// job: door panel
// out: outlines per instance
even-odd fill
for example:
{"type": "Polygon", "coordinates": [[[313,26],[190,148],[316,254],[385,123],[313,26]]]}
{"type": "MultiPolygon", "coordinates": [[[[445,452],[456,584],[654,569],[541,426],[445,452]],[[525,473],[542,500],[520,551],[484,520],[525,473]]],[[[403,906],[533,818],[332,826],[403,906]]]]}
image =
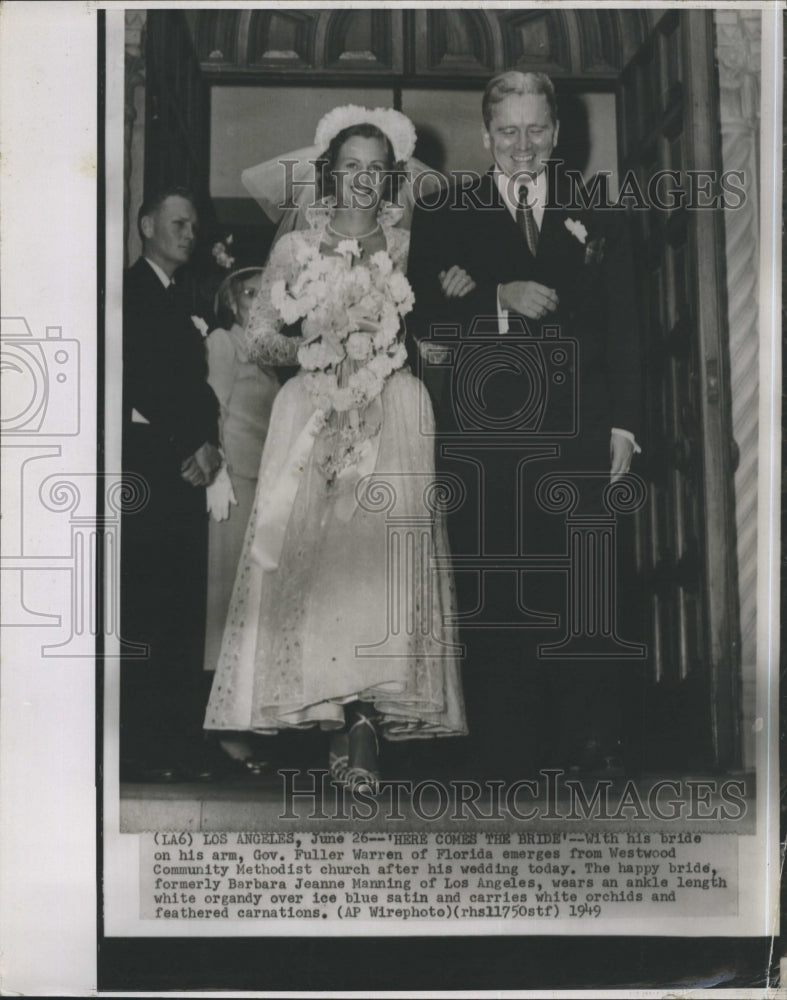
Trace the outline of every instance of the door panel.
{"type": "Polygon", "coordinates": [[[146,42],[146,96],[145,195],[172,186],[181,186],[192,190],[199,200],[203,215],[208,205],[209,130],[207,85],[203,79],[185,16],[182,12],[169,10],[149,10],[147,17],[146,42]]]}
{"type": "MultiPolygon", "coordinates": [[[[173,187],[187,188],[196,199],[200,229],[207,234],[215,230],[215,210],[209,194],[210,143],[209,94],[202,74],[184,12],[179,10],[150,10],[147,15],[146,32],[146,86],[144,193],[147,199],[154,193],[173,187]]],[[[205,275],[210,275],[214,265],[205,240],[199,241],[189,267],[185,268],[178,279],[196,314],[203,315],[210,311],[212,291],[205,275]]]]}
{"type": "Polygon", "coordinates": [[[731,421],[723,250],[724,238],[721,208],[694,210],[668,201],[666,193],[677,186],[671,176],[660,184],[662,207],[652,203],[648,185],[660,170],[680,171],[679,187],[687,193],[687,170],[719,170],[712,13],[695,10],[666,14],[621,75],[617,96],[621,177],[633,172],[651,207],[632,212],[640,288],[642,332],[645,342],[645,404],[647,424],[643,448],[650,502],[636,515],[638,567],[648,605],[650,679],[645,699],[646,739],[651,767],[734,767],[739,759],[738,687],[739,665],[731,421]]]}

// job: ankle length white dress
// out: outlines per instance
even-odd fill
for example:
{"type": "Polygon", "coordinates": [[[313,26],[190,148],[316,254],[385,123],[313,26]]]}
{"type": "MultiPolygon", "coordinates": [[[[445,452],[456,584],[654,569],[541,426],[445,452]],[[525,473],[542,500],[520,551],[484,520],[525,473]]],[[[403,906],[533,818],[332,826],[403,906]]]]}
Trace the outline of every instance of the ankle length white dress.
{"type": "MultiPolygon", "coordinates": [[[[241,555],[204,727],[210,730],[247,730],[262,733],[318,725],[327,730],[344,727],[344,704],[356,700],[374,703],[381,733],[390,740],[467,734],[455,627],[449,622],[456,609],[444,514],[439,505],[450,485],[436,483],[434,464],[434,417],[424,385],[404,368],[388,377],[379,400],[382,416],[373,464],[329,483],[319,464],[330,444],[302,371],[285,383],[275,399],[260,468],[257,491],[241,555]]],[[[252,350],[264,364],[294,365],[301,338],[282,334],[282,320],[271,302],[271,286],[280,278],[291,284],[303,266],[304,252],[322,246],[325,226],[285,234],[273,248],[247,331],[252,350]]],[[[410,233],[385,226],[386,248],[396,270],[404,271],[410,233]]]]}

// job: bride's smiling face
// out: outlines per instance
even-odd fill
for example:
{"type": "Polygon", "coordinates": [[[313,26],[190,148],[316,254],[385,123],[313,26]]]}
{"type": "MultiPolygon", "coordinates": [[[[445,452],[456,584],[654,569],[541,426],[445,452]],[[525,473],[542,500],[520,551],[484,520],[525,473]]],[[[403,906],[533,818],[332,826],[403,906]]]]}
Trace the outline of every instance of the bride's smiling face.
{"type": "Polygon", "coordinates": [[[336,198],[339,206],[363,209],[375,209],[379,203],[389,167],[387,145],[380,139],[372,137],[352,136],[343,143],[336,159],[333,171],[336,185],[336,198]]]}

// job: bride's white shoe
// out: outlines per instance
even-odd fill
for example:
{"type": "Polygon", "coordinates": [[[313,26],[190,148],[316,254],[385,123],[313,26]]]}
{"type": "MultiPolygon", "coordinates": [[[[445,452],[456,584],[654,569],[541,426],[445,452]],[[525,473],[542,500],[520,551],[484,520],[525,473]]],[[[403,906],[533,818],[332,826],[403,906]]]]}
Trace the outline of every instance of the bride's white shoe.
{"type": "Polygon", "coordinates": [[[340,784],[345,784],[347,780],[347,773],[349,769],[349,734],[344,731],[331,735],[329,754],[329,770],[333,780],[340,784]]]}
{"type": "MultiPolygon", "coordinates": [[[[379,772],[362,766],[350,765],[345,773],[344,779],[347,785],[352,791],[375,795],[379,794],[380,778],[379,772]]],[[[348,740],[357,728],[363,726],[370,728],[374,737],[375,756],[379,755],[379,746],[376,729],[371,719],[364,714],[359,712],[348,732],[348,740]]],[[[354,756],[350,746],[350,757],[354,756]]]]}

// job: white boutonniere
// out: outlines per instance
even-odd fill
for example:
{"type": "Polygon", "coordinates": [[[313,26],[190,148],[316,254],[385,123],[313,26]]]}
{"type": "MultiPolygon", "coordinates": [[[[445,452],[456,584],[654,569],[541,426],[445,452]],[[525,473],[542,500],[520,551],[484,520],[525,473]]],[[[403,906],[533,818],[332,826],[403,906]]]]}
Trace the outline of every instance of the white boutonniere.
{"type": "Polygon", "coordinates": [[[208,336],[209,329],[207,322],[202,317],[195,315],[190,316],[192,322],[203,338],[208,336]]]}
{"type": "Polygon", "coordinates": [[[565,220],[565,226],[574,237],[583,245],[586,243],[588,234],[585,226],[578,220],[569,218],[565,220]]]}

